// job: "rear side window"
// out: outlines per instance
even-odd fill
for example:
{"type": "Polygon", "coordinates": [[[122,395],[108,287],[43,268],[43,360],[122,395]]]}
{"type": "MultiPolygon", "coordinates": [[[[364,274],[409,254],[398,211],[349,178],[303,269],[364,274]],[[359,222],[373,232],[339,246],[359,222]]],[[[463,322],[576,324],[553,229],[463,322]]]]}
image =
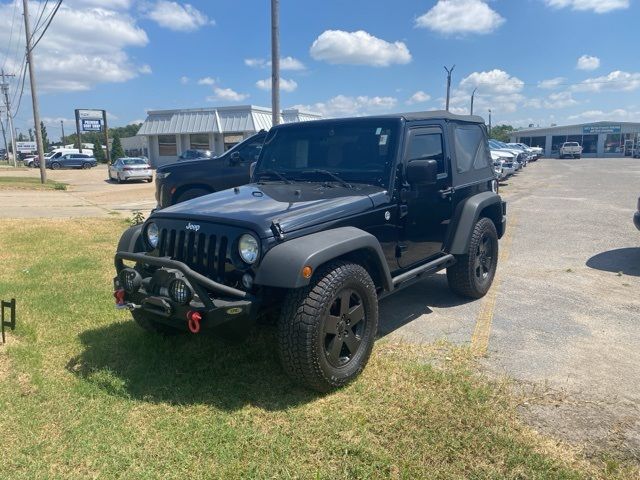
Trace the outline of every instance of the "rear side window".
{"type": "Polygon", "coordinates": [[[483,132],[479,126],[473,125],[467,126],[456,126],[454,136],[456,156],[457,161],[456,166],[458,173],[464,173],[473,170],[485,168],[489,165],[489,155],[485,144],[483,132]]]}
{"type": "Polygon", "coordinates": [[[417,133],[411,137],[408,148],[407,158],[409,162],[416,160],[436,160],[438,167],[438,173],[445,173],[444,162],[443,145],[442,134],[438,133],[427,133],[423,134],[417,133]]]}

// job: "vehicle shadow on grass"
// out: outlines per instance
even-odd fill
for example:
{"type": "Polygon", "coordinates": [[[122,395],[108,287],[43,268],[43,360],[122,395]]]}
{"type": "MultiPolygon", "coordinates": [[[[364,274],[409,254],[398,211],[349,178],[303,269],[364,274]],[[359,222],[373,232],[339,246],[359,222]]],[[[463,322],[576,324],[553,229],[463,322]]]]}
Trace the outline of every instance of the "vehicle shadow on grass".
{"type": "Polygon", "coordinates": [[[591,268],[604,271],[616,273],[620,272],[625,275],[634,276],[640,276],[640,247],[630,247],[607,251],[596,255],[587,260],[586,265],[591,268]]]}
{"type": "MultiPolygon", "coordinates": [[[[109,395],[149,402],[182,405],[204,404],[231,411],[250,405],[269,411],[282,410],[313,401],[323,395],[298,386],[281,369],[277,351],[276,328],[272,325],[260,325],[253,329],[246,340],[235,342],[225,341],[214,336],[185,334],[174,337],[163,337],[143,331],[132,321],[122,321],[79,333],[79,338],[84,348],[81,354],[68,360],[67,370],[109,395]]],[[[469,301],[449,292],[445,275],[435,275],[413,285],[381,302],[379,338],[432,311],[430,307],[446,308],[461,305],[469,301]]]]}

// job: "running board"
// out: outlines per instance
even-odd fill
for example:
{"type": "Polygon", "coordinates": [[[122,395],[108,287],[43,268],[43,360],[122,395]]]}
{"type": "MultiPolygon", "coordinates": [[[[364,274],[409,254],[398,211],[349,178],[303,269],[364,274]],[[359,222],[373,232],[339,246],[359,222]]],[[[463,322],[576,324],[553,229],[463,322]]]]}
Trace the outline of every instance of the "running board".
{"type": "Polygon", "coordinates": [[[456,260],[454,256],[449,254],[435,260],[412,269],[395,277],[392,278],[392,282],[395,288],[402,283],[420,276],[433,273],[454,264],[456,260]]]}

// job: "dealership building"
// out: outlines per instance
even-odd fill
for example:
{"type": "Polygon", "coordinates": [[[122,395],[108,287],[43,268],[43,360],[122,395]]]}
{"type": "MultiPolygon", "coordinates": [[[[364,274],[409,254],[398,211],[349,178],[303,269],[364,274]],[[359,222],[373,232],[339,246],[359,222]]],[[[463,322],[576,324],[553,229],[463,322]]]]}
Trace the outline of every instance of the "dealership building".
{"type": "Polygon", "coordinates": [[[557,156],[560,148],[564,142],[578,142],[583,148],[583,155],[587,157],[612,157],[629,156],[636,147],[640,148],[640,123],[622,122],[597,122],[574,125],[545,127],[541,128],[532,128],[515,131],[510,134],[510,141],[544,148],[546,157],[557,156]]]}
{"type": "MultiPolygon", "coordinates": [[[[209,150],[216,155],[221,154],[236,144],[262,130],[269,130],[272,125],[272,114],[270,108],[247,106],[239,106],[170,110],[156,110],[147,112],[147,118],[138,132],[137,137],[144,137],[151,165],[155,167],[174,162],[183,151],[191,149],[209,150]]],[[[281,122],[288,123],[320,119],[319,115],[294,109],[282,110],[281,122]]]]}

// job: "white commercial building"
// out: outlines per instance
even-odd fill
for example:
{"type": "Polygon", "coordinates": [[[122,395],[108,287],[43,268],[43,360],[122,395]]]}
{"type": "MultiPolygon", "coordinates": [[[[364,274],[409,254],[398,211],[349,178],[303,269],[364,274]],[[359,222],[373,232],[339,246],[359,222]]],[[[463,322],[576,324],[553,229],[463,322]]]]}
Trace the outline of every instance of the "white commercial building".
{"type": "MultiPolygon", "coordinates": [[[[236,144],[262,130],[269,130],[272,125],[272,116],[270,108],[248,105],[244,106],[218,107],[194,109],[162,110],[148,111],[146,119],[137,135],[145,137],[148,148],[148,156],[153,167],[157,167],[168,163],[175,162],[180,154],[188,149],[209,150],[216,155],[221,154],[236,144]]],[[[319,115],[292,109],[282,111],[282,122],[287,123],[320,119],[319,115]]]]}

